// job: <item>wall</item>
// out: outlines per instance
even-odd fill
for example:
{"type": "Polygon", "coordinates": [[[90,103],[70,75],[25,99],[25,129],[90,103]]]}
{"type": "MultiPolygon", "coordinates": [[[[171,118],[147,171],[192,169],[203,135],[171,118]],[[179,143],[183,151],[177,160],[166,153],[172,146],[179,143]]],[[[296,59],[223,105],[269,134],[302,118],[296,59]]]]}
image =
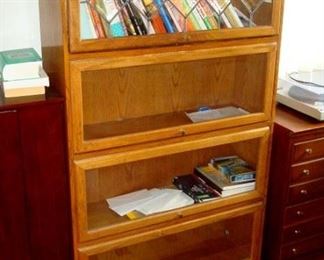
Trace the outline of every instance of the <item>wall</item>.
{"type": "Polygon", "coordinates": [[[287,73],[294,71],[301,71],[317,69],[324,69],[324,0],[285,0],[285,6],[283,28],[281,49],[280,66],[279,75],[283,77],[287,73]]]}
{"type": "MultiPolygon", "coordinates": [[[[39,15],[38,0],[0,0],[0,51],[10,49],[21,48],[34,47],[41,54],[40,32],[39,25],[39,15]]],[[[51,0],[56,1],[58,0],[51,0]]]]}

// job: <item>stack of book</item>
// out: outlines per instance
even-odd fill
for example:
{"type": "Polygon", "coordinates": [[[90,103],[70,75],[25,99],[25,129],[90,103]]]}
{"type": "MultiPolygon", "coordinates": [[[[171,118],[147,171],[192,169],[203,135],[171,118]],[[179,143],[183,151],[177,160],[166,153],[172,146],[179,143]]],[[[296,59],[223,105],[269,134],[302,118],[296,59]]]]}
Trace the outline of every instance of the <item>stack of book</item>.
{"type": "Polygon", "coordinates": [[[194,170],[194,174],[189,174],[175,177],[173,181],[174,185],[185,192],[188,195],[193,198],[196,203],[202,202],[215,199],[219,197],[225,197],[241,193],[250,191],[255,189],[255,183],[256,173],[247,163],[247,162],[237,156],[229,156],[227,157],[221,157],[213,158],[208,165],[196,167],[194,170]]]}
{"type": "Polygon", "coordinates": [[[2,88],[5,98],[15,97],[37,95],[41,95],[45,94],[45,87],[49,86],[49,79],[42,67],[42,60],[36,51],[32,48],[28,48],[24,49],[20,49],[4,51],[0,52],[0,84],[2,88]]]}
{"type": "Polygon", "coordinates": [[[82,40],[103,38],[108,37],[117,37],[133,35],[143,35],[159,33],[168,33],[203,30],[210,30],[219,28],[223,26],[228,28],[244,26],[241,16],[237,13],[237,9],[233,6],[230,0],[154,0],[80,0],[80,27],[82,40]]]}

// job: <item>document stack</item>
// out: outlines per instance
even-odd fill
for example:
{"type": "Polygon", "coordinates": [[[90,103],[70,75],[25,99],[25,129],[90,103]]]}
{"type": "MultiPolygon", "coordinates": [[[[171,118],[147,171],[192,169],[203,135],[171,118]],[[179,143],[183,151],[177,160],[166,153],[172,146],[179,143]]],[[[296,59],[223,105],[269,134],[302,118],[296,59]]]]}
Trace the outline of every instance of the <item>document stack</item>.
{"type": "Polygon", "coordinates": [[[4,51],[0,52],[0,85],[2,86],[4,97],[8,98],[26,96],[41,95],[45,94],[45,87],[49,87],[49,79],[46,73],[42,67],[42,60],[38,53],[32,48],[27,48],[25,49],[20,49],[4,51]]]}

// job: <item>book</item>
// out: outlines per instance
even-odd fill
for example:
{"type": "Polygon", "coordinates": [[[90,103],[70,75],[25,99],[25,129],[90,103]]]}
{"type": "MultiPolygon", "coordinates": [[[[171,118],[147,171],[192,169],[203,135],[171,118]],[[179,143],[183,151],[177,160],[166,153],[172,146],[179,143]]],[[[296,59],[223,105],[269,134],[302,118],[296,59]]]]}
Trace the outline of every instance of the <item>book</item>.
{"type": "Polygon", "coordinates": [[[45,87],[43,86],[37,86],[33,87],[25,87],[9,88],[5,88],[4,91],[4,97],[9,98],[26,96],[43,95],[45,94],[45,87]]]}
{"type": "Polygon", "coordinates": [[[26,79],[10,81],[6,81],[2,82],[2,89],[4,96],[4,97],[9,98],[26,96],[43,95],[45,94],[45,87],[50,85],[49,84],[49,79],[47,75],[43,69],[39,72],[39,76],[38,78],[26,79]]]}
{"type": "Polygon", "coordinates": [[[164,3],[167,11],[174,24],[177,31],[178,32],[183,32],[185,27],[185,18],[171,1],[165,1],[164,3]]]}
{"type": "Polygon", "coordinates": [[[162,19],[156,6],[154,5],[153,0],[142,0],[144,5],[146,9],[147,16],[150,17],[153,27],[156,33],[165,33],[167,32],[162,19]]]}
{"type": "Polygon", "coordinates": [[[92,22],[91,14],[89,8],[89,4],[88,6],[87,2],[80,2],[80,39],[82,40],[97,39],[98,37],[96,33],[96,32],[93,21],[92,22]]]}
{"type": "Polygon", "coordinates": [[[237,194],[244,192],[250,191],[255,189],[255,181],[246,182],[237,184],[238,183],[231,183],[220,171],[209,165],[207,166],[203,166],[195,167],[194,172],[195,175],[199,177],[206,182],[207,185],[214,189],[221,194],[222,197],[225,197],[237,194]]]}
{"type": "Polygon", "coordinates": [[[181,190],[189,196],[197,203],[216,199],[220,197],[220,194],[215,190],[208,186],[204,180],[193,174],[187,174],[185,175],[177,176],[173,178],[173,183],[177,188],[181,190]]]}
{"type": "Polygon", "coordinates": [[[143,0],[133,0],[133,3],[136,7],[146,29],[148,35],[149,34],[155,34],[155,31],[151,21],[150,20],[146,15],[146,9],[142,1],[143,0]]]}
{"type": "Polygon", "coordinates": [[[237,156],[229,156],[225,157],[222,157],[212,158],[210,164],[213,167],[217,169],[223,173],[229,180],[232,183],[240,183],[248,181],[254,181],[256,177],[256,172],[250,167],[246,161],[242,159],[237,156]]]}
{"type": "Polygon", "coordinates": [[[171,9],[181,28],[183,27],[183,31],[195,31],[196,29],[194,25],[193,17],[188,15],[186,11],[187,11],[187,4],[182,0],[171,0],[173,1],[169,3],[175,7],[171,9]]]}
{"type": "Polygon", "coordinates": [[[204,22],[200,16],[196,8],[196,0],[183,0],[184,9],[186,14],[190,20],[193,25],[195,30],[206,30],[207,28],[204,22]]]}
{"type": "Polygon", "coordinates": [[[40,69],[42,66],[42,60],[38,53],[32,48],[26,48],[22,49],[17,49],[4,51],[0,52],[0,81],[7,81],[23,79],[34,78],[38,77],[40,69]]]}
{"type": "Polygon", "coordinates": [[[230,0],[214,0],[218,2],[221,12],[223,12],[225,15],[232,28],[243,27],[243,23],[241,21],[235,9],[230,0]]]}
{"type": "Polygon", "coordinates": [[[105,38],[106,36],[105,31],[103,26],[102,21],[99,14],[96,9],[96,0],[89,0],[87,3],[89,4],[89,8],[93,24],[94,24],[95,29],[97,36],[97,38],[105,38]]]}
{"type": "Polygon", "coordinates": [[[154,0],[154,2],[156,5],[163,22],[164,25],[168,33],[174,33],[175,31],[175,29],[172,20],[169,15],[165,7],[164,3],[160,0],[154,0]]]}
{"type": "Polygon", "coordinates": [[[120,14],[116,4],[114,0],[100,0],[103,1],[103,5],[100,6],[104,6],[104,10],[106,15],[106,21],[108,22],[109,28],[109,34],[113,37],[119,37],[127,35],[127,34],[124,28],[123,23],[119,14],[120,14]]]}
{"type": "Polygon", "coordinates": [[[213,13],[212,9],[211,8],[205,0],[204,1],[200,1],[199,4],[200,7],[198,8],[202,8],[203,12],[205,16],[203,17],[202,17],[204,21],[205,22],[208,29],[215,29],[219,28],[219,25],[217,20],[213,13]]]}

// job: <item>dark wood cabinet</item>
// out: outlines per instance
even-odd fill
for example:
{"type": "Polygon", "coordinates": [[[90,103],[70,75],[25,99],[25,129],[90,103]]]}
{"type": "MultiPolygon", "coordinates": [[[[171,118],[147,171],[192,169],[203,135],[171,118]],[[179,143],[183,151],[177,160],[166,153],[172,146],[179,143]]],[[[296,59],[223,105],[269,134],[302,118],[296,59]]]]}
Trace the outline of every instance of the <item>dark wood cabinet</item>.
{"type": "Polygon", "coordinates": [[[265,235],[263,255],[263,259],[324,259],[324,152],[324,123],[315,120],[281,105],[278,105],[274,128],[271,164],[270,170],[269,191],[267,201],[267,207],[265,225],[265,235]]]}
{"type": "Polygon", "coordinates": [[[69,197],[68,172],[66,154],[64,104],[64,98],[50,96],[41,100],[24,102],[24,99],[18,99],[8,104],[8,100],[0,100],[0,200],[0,259],[15,259],[19,260],[30,259],[63,260],[72,258],[71,223],[69,197]]]}

